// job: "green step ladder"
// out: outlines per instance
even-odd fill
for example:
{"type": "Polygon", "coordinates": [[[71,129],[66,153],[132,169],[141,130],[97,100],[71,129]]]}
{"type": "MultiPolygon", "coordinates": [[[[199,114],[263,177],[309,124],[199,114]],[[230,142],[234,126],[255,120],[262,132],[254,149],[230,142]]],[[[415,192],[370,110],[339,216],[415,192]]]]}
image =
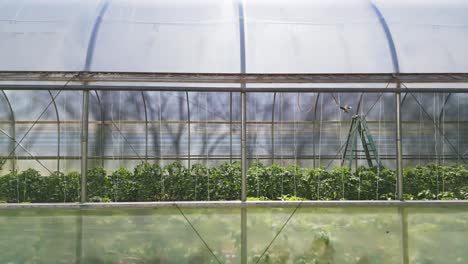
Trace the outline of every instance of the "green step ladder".
{"type": "Polygon", "coordinates": [[[351,125],[347,139],[343,155],[342,164],[342,167],[348,160],[350,169],[354,158],[357,163],[357,155],[363,153],[364,153],[369,167],[383,167],[374,141],[372,135],[371,135],[364,116],[358,115],[353,115],[351,125]],[[358,149],[358,139],[362,146],[362,150],[358,149]]]}

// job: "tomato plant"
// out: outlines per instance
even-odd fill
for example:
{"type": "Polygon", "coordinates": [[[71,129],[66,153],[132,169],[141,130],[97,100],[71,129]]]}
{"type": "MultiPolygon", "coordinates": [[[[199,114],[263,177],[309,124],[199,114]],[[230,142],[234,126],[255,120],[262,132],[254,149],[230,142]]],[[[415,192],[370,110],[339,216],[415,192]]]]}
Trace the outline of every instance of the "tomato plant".
{"type": "MultiPolygon", "coordinates": [[[[232,163],[226,162],[216,166],[207,166],[203,164],[193,164],[190,169],[178,161],[162,166],[145,162],[140,163],[132,171],[122,167],[110,173],[100,167],[93,168],[88,171],[87,185],[89,201],[171,201],[236,200],[240,199],[241,181],[241,167],[238,161],[232,163]]],[[[396,199],[396,171],[385,168],[372,168],[360,167],[353,171],[346,167],[337,166],[330,170],[322,168],[302,168],[296,165],[282,166],[275,164],[268,166],[261,163],[254,163],[249,169],[247,174],[248,196],[264,200],[359,200],[396,199]]],[[[76,172],[64,173],[55,172],[48,176],[42,176],[37,170],[29,169],[22,172],[12,172],[0,177],[0,201],[9,202],[76,202],[80,200],[80,174],[76,172]]],[[[437,199],[441,200],[468,199],[468,166],[459,164],[444,166],[436,164],[428,164],[424,166],[407,167],[404,171],[404,198],[410,200],[437,199]]]]}

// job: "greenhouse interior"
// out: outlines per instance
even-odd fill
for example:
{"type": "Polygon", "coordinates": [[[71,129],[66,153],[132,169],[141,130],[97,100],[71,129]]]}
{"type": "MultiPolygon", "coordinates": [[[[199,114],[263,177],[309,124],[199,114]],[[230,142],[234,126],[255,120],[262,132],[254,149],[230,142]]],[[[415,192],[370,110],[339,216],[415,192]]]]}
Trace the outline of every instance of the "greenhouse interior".
{"type": "Polygon", "coordinates": [[[468,263],[468,9],[467,0],[177,0],[109,0],[93,1],[71,0],[0,0],[0,263],[402,263],[468,263]]]}

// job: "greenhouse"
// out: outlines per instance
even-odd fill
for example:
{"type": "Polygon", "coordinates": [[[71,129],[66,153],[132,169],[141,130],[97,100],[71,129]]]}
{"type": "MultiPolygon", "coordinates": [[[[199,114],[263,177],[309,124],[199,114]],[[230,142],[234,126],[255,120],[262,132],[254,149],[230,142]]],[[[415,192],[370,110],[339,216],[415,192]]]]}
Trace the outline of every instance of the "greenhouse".
{"type": "Polygon", "coordinates": [[[109,0],[93,1],[71,0],[0,0],[0,259],[2,263],[468,263],[468,47],[468,2],[464,0],[161,0],[109,0]]]}

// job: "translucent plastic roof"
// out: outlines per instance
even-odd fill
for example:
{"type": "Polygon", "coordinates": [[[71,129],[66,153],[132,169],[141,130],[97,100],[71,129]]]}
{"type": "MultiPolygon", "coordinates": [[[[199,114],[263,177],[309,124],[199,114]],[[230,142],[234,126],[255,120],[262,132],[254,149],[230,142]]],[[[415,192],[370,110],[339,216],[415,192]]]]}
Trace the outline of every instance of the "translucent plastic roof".
{"type": "Polygon", "coordinates": [[[449,72],[468,72],[468,0],[377,0],[373,1],[345,0],[246,0],[242,2],[230,0],[111,0],[95,1],[73,0],[0,0],[0,71],[68,71],[147,72],[238,73],[244,72],[251,73],[391,73],[397,71],[408,73],[449,72]]]}

